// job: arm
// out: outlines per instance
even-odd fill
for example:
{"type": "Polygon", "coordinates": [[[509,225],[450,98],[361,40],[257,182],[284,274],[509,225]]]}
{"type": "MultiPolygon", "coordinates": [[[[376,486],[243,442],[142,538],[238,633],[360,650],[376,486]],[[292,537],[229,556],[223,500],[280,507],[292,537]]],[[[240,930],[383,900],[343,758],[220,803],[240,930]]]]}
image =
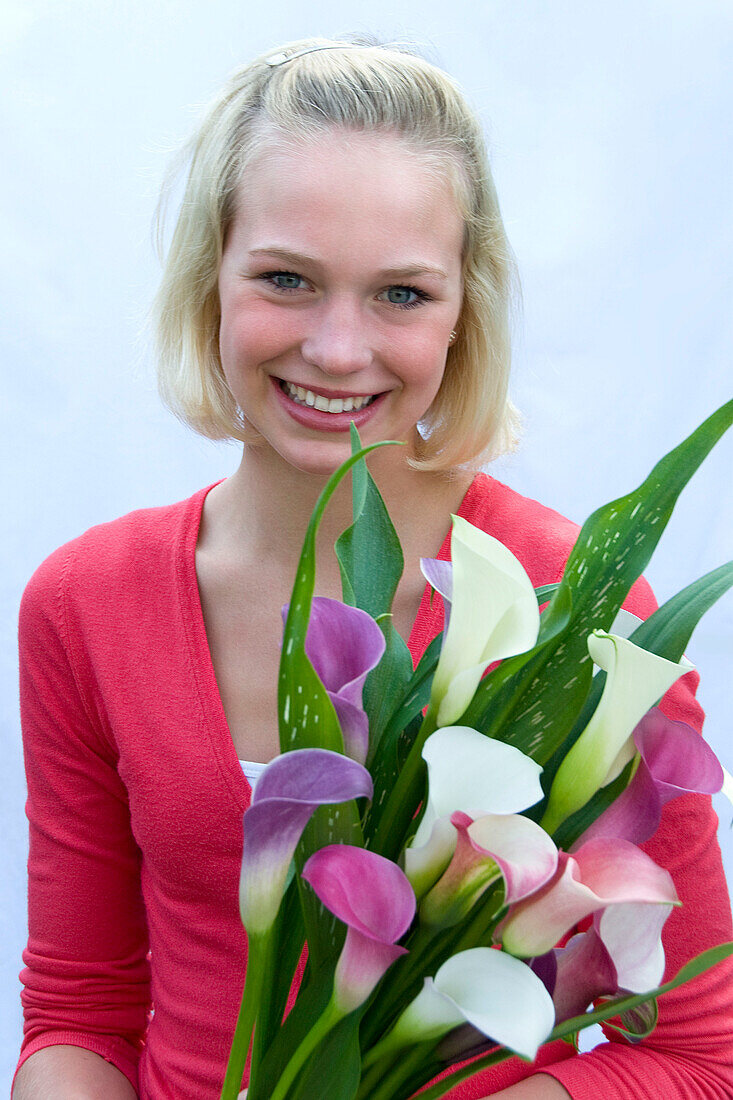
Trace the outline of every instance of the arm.
{"type": "Polygon", "coordinates": [[[137,1063],[145,1034],[149,1001],[146,923],[140,888],[140,856],[131,831],[126,791],[118,773],[115,749],[104,726],[102,706],[95,696],[94,677],[82,638],[67,621],[66,585],[70,548],[58,552],[36,571],[23,596],[20,621],[21,714],[28,785],[29,851],[29,936],[22,975],[25,1024],[21,1062],[50,1047],[70,1046],[89,1053],[74,1055],[86,1065],[96,1056],[104,1064],[111,1062],[136,1087],[137,1063]]]}
{"type": "Polygon", "coordinates": [[[544,1073],[539,1073],[507,1088],[494,1093],[484,1100],[571,1100],[570,1093],[557,1081],[544,1073]]]}
{"type": "Polygon", "coordinates": [[[95,1100],[102,1095],[107,1100],[136,1100],[137,1094],[125,1076],[114,1066],[92,1052],[74,1046],[47,1046],[28,1059],[18,1072],[11,1100],[95,1100]]]}

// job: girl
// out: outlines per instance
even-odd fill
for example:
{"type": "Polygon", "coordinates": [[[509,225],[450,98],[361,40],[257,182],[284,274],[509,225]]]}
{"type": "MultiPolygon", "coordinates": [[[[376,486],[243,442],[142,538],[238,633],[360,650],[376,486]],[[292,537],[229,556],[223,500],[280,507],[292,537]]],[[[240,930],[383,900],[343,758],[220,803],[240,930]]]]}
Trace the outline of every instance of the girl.
{"type": "MultiPolygon", "coordinates": [[[[30,818],[30,933],[23,974],[26,1030],[14,1097],[216,1098],[237,1010],[246,945],[236,906],[243,816],[258,768],[278,753],[275,695],[282,604],[287,601],[307,520],[325,479],[350,452],[349,423],[355,421],[364,444],[393,438],[406,446],[380,449],[369,461],[403,544],[406,566],[394,606],[395,621],[416,659],[443,625],[439,601],[431,608],[418,565],[420,556],[447,556],[449,514],[455,511],[502,540],[521,560],[535,585],[557,581],[576,535],[572,523],[474,470],[513,442],[517,419],[507,396],[513,268],[477,121],[452,81],[418,56],[372,44],[307,40],[273,52],[236,73],[190,143],[188,181],[156,305],[162,394],[177,414],[206,436],[241,440],[243,460],[233,476],[177,505],[136,513],[96,528],[56,552],[37,570],[26,591],[21,614],[22,692],[30,818]]],[[[733,1085],[730,990],[721,967],[662,1000],[658,1030],[636,1048],[612,1042],[580,1058],[564,1043],[544,1048],[535,1067],[513,1060],[455,1091],[455,1097],[560,1098],[729,1096],[733,1085]]],[[[666,924],[669,967],[730,935],[726,895],[709,804],[696,798],[671,804],[649,853],[672,870],[685,907],[666,924]]],[[[344,488],[329,509],[320,535],[317,592],[341,595],[333,541],[350,520],[350,493],[344,488]]],[[[667,713],[700,725],[689,676],[665,699],[667,713]]],[[[642,617],[655,607],[648,587],[636,585],[627,607],[642,617]]]]}

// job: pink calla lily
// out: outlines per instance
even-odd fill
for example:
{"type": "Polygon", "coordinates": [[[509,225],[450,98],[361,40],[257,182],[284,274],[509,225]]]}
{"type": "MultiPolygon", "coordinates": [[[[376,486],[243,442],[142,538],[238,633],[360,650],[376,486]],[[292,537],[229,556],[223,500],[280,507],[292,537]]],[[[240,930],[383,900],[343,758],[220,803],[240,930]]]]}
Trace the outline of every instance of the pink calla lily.
{"type": "Polygon", "coordinates": [[[640,758],[637,769],[627,788],[585,832],[580,839],[580,843],[599,836],[623,838],[637,844],[642,843],[656,832],[665,803],[687,792],[711,794],[719,792],[723,784],[724,772],[714,753],[699,734],[687,724],[670,719],[658,708],[651,708],[636,726],[633,736],[640,758]]]}
{"type": "Polygon", "coordinates": [[[669,907],[679,902],[670,874],[655,864],[643,851],[627,841],[617,839],[597,838],[584,843],[573,855],[561,852],[556,875],[537,892],[514,906],[497,928],[496,934],[506,950],[520,957],[529,957],[543,954],[555,946],[562,936],[587,915],[616,904],[639,903],[669,907]]]}
{"type": "Polygon", "coordinates": [[[583,1013],[591,1003],[601,996],[614,996],[621,992],[642,993],[653,989],[663,980],[665,959],[661,939],[662,929],[671,907],[662,905],[620,904],[594,914],[593,924],[588,930],[573,937],[564,948],[553,950],[557,968],[552,994],[558,1022],[583,1013]]]}
{"type": "Polygon", "coordinates": [[[461,811],[452,814],[450,820],[457,832],[456,847],[449,866],[421,904],[420,913],[422,922],[445,927],[452,926],[464,917],[490,884],[500,878],[504,880],[505,904],[512,905],[541,888],[555,873],[558,862],[558,851],[552,839],[532,820],[517,814],[500,815],[487,814],[474,819],[461,811]]]}
{"type": "Polygon", "coordinates": [[[409,928],[415,913],[415,896],[407,878],[398,866],[382,856],[368,850],[347,845],[331,845],[314,852],[305,865],[302,876],[312,887],[325,907],[347,925],[347,937],[334,976],[334,1004],[344,1015],[364,1002],[390,965],[407,950],[395,943],[409,928]]]}
{"type": "MultiPolygon", "coordinates": [[[[341,727],[346,753],[361,764],[366,760],[368,745],[368,720],[362,706],[362,692],[367,675],[379,663],[385,648],[384,636],[374,619],[364,611],[325,597],[313,597],[305,645],[306,653],[332,702],[341,727]]],[[[284,622],[289,608],[286,604],[282,612],[284,622]]]]}
{"type": "Polygon", "coordinates": [[[373,788],[370,775],[362,765],[344,755],[320,748],[307,748],[286,753],[274,759],[263,771],[257,782],[250,807],[244,814],[244,838],[239,898],[242,921],[249,935],[263,933],[270,927],[277,914],[291,860],[302,833],[317,806],[344,802],[361,797],[371,797],[373,788]]]}

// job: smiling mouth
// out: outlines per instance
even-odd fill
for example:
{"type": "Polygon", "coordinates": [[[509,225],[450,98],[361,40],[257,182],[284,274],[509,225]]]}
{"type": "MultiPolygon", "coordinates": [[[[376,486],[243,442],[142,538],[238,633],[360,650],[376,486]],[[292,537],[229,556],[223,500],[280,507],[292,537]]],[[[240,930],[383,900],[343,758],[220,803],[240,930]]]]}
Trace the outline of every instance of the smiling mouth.
{"type": "Polygon", "coordinates": [[[279,380],[280,388],[294,403],[321,411],[334,414],[360,410],[374,401],[378,395],[365,395],[331,398],[323,396],[305,388],[283,380],[279,380]]]}

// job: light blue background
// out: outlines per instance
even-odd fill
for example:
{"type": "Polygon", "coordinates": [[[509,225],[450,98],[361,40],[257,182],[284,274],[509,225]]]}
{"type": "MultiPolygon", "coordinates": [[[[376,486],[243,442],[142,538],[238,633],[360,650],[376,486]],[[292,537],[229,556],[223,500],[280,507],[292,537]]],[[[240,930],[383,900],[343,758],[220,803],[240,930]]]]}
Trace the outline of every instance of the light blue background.
{"type": "MultiPolygon", "coordinates": [[[[658,458],[731,394],[731,280],[733,248],[730,58],[733,54],[733,9],[727,0],[622,0],[609,4],[498,0],[398,5],[386,0],[266,4],[164,0],[5,0],[0,17],[0,139],[4,169],[0,183],[0,264],[3,488],[6,522],[0,594],[0,730],[4,775],[0,830],[3,839],[0,1085],[6,1094],[20,1039],[17,975],[25,929],[23,778],[17,721],[15,635],[19,593],[35,566],[54,548],[94,524],[133,509],[177,500],[235,469],[237,450],[203,441],[178,425],[158,403],[143,322],[158,270],[151,247],[150,219],[167,156],[232,68],[270,46],[301,36],[360,30],[422,42],[431,56],[459,79],[486,124],[506,225],[520,263],[525,315],[517,330],[514,393],[527,422],[522,450],[493,471],[521,490],[581,522],[593,507],[636,486],[658,458]]],[[[679,504],[648,574],[661,600],[731,556],[731,442],[721,444],[679,504]]],[[[690,643],[689,656],[703,671],[700,698],[708,713],[707,736],[733,770],[729,722],[732,599],[710,611],[690,643]]],[[[729,878],[733,868],[729,806],[718,800],[729,878]]]]}

